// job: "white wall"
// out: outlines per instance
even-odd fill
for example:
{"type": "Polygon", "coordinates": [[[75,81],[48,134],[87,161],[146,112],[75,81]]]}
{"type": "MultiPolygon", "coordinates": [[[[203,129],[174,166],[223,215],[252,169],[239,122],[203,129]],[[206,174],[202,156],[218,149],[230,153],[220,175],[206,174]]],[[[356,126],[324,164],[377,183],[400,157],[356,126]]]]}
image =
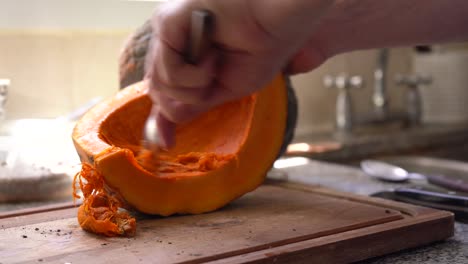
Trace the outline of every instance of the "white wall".
{"type": "Polygon", "coordinates": [[[0,28],[9,30],[28,29],[45,29],[49,30],[54,29],[97,30],[129,30],[139,25],[149,16],[160,1],[139,1],[117,0],[11,0],[0,0],[0,28]]]}
{"type": "Polygon", "coordinates": [[[142,24],[151,14],[158,3],[153,1],[92,0],[0,0],[0,78],[8,78],[12,80],[6,107],[8,119],[44,117],[55,117],[66,113],[95,97],[109,97],[118,90],[118,68],[117,61],[123,42],[134,29],[142,24]]]}

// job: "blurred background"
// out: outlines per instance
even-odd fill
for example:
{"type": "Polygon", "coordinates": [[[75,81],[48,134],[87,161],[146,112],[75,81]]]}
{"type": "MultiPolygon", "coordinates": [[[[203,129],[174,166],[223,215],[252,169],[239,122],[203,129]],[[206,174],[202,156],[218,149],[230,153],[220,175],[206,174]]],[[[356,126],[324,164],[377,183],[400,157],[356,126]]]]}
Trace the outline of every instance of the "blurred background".
{"type": "MultiPolygon", "coordinates": [[[[127,0],[70,1],[50,0],[1,0],[0,5],[0,79],[9,79],[8,100],[4,107],[7,119],[30,118],[54,118],[65,114],[97,97],[107,98],[118,90],[118,60],[119,52],[128,36],[149,17],[161,1],[127,0]]],[[[341,74],[362,76],[364,83],[363,89],[350,92],[353,108],[357,115],[371,111],[373,106],[371,100],[374,89],[374,73],[377,66],[378,51],[371,50],[350,53],[335,57],[315,71],[292,78],[300,104],[299,123],[296,135],[301,136],[317,130],[329,131],[334,127],[335,108],[338,89],[326,89],[322,79],[327,75],[337,76],[341,74]]],[[[405,89],[397,87],[394,77],[398,74],[413,74],[417,54],[413,47],[390,49],[386,69],[386,91],[390,110],[401,110],[405,108],[405,89]]],[[[444,52],[461,51],[465,52],[467,45],[462,43],[436,47],[438,51],[432,53],[434,57],[444,52]]],[[[454,59],[454,63],[461,63],[454,59]]]]}
{"type": "Polygon", "coordinates": [[[150,16],[158,2],[149,1],[91,0],[77,1],[43,0],[1,0],[0,5],[0,78],[10,79],[11,83],[8,93],[8,102],[5,106],[8,119],[27,118],[52,118],[65,114],[95,97],[108,97],[118,90],[118,56],[125,40],[132,31],[143,23],[150,16]]]}
{"type": "Polygon", "coordinates": [[[119,88],[118,75],[118,57],[125,41],[132,32],[146,21],[157,6],[159,1],[84,0],[76,1],[44,0],[1,0],[0,5],[0,211],[5,211],[58,202],[69,202],[72,198],[72,178],[80,169],[80,162],[71,139],[71,132],[77,118],[93,105],[117,92],[119,88]]]}

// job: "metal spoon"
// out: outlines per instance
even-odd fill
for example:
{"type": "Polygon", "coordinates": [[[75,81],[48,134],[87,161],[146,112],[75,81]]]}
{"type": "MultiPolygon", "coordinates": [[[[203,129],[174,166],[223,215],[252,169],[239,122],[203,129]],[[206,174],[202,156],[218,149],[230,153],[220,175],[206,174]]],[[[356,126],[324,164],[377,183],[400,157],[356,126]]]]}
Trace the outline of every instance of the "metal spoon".
{"type": "MultiPolygon", "coordinates": [[[[200,60],[209,43],[209,38],[213,23],[213,16],[211,12],[207,10],[193,10],[191,16],[191,20],[190,35],[188,41],[188,45],[186,49],[185,59],[187,63],[196,65],[200,60]]],[[[150,150],[154,153],[158,153],[161,141],[161,137],[158,130],[157,120],[158,110],[156,105],[153,105],[144,127],[143,136],[144,139],[143,144],[145,148],[150,150]]]]}
{"type": "Polygon", "coordinates": [[[416,173],[411,173],[400,167],[380,161],[374,160],[365,160],[361,162],[361,167],[365,173],[371,176],[382,180],[396,182],[400,182],[410,180],[425,180],[430,183],[434,185],[440,186],[451,190],[455,190],[464,192],[468,193],[468,182],[461,179],[457,179],[449,177],[442,175],[432,175],[416,173]]]}

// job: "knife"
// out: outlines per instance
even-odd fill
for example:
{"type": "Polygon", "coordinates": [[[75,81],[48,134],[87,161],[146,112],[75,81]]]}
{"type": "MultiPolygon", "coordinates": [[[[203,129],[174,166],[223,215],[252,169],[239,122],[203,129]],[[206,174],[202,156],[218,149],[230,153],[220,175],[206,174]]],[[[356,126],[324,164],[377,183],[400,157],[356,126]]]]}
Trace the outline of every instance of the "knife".
{"type": "Polygon", "coordinates": [[[370,196],[393,200],[437,209],[449,211],[454,213],[457,220],[463,222],[468,222],[468,196],[466,196],[451,192],[445,192],[431,191],[422,189],[410,188],[398,188],[393,190],[381,191],[370,195],[370,196]]]}

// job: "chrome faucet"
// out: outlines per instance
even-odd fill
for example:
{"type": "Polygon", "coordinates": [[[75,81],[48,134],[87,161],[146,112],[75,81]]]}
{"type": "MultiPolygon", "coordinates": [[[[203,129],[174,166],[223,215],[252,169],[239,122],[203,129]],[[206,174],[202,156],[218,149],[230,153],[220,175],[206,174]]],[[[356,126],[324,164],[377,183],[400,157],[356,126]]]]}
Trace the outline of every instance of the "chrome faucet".
{"type": "Polygon", "coordinates": [[[352,131],[354,123],[353,116],[354,116],[352,104],[349,89],[362,88],[364,84],[362,76],[353,76],[349,77],[345,74],[342,74],[335,77],[328,75],[324,77],[323,82],[326,88],[335,88],[338,90],[338,94],[336,102],[335,115],[335,127],[339,133],[348,133],[352,131]]]}
{"type": "Polygon", "coordinates": [[[419,92],[419,86],[423,84],[427,84],[431,81],[428,77],[413,75],[403,76],[401,75],[396,77],[396,84],[402,86],[406,87],[406,109],[402,111],[389,112],[389,98],[387,94],[387,79],[388,75],[387,71],[389,59],[389,49],[385,49],[378,50],[373,82],[372,87],[373,91],[371,100],[372,106],[372,111],[368,114],[364,113],[356,118],[353,113],[353,109],[350,96],[349,88],[358,88],[363,86],[363,79],[359,76],[348,77],[345,73],[336,77],[326,76],[323,80],[325,87],[329,87],[337,88],[339,92],[336,103],[335,120],[335,125],[337,132],[344,132],[345,134],[351,132],[355,126],[364,125],[374,125],[393,122],[402,122],[403,125],[408,126],[418,125],[420,123],[422,103],[419,92]]]}
{"type": "Polygon", "coordinates": [[[372,102],[375,114],[377,119],[384,120],[387,118],[388,112],[388,98],[386,92],[386,88],[387,72],[388,64],[389,50],[385,48],[378,51],[376,67],[374,71],[374,89],[372,97],[372,102]]]}
{"type": "Polygon", "coordinates": [[[396,85],[402,86],[406,88],[406,107],[407,117],[410,125],[419,125],[422,118],[422,102],[420,93],[419,88],[423,85],[428,85],[432,83],[432,77],[430,76],[419,74],[402,75],[398,74],[400,75],[396,75],[395,80],[396,85]]]}
{"type": "Polygon", "coordinates": [[[7,100],[8,91],[8,88],[10,84],[10,80],[8,79],[0,79],[0,120],[6,119],[5,118],[6,113],[5,109],[5,105],[7,100]]]}

